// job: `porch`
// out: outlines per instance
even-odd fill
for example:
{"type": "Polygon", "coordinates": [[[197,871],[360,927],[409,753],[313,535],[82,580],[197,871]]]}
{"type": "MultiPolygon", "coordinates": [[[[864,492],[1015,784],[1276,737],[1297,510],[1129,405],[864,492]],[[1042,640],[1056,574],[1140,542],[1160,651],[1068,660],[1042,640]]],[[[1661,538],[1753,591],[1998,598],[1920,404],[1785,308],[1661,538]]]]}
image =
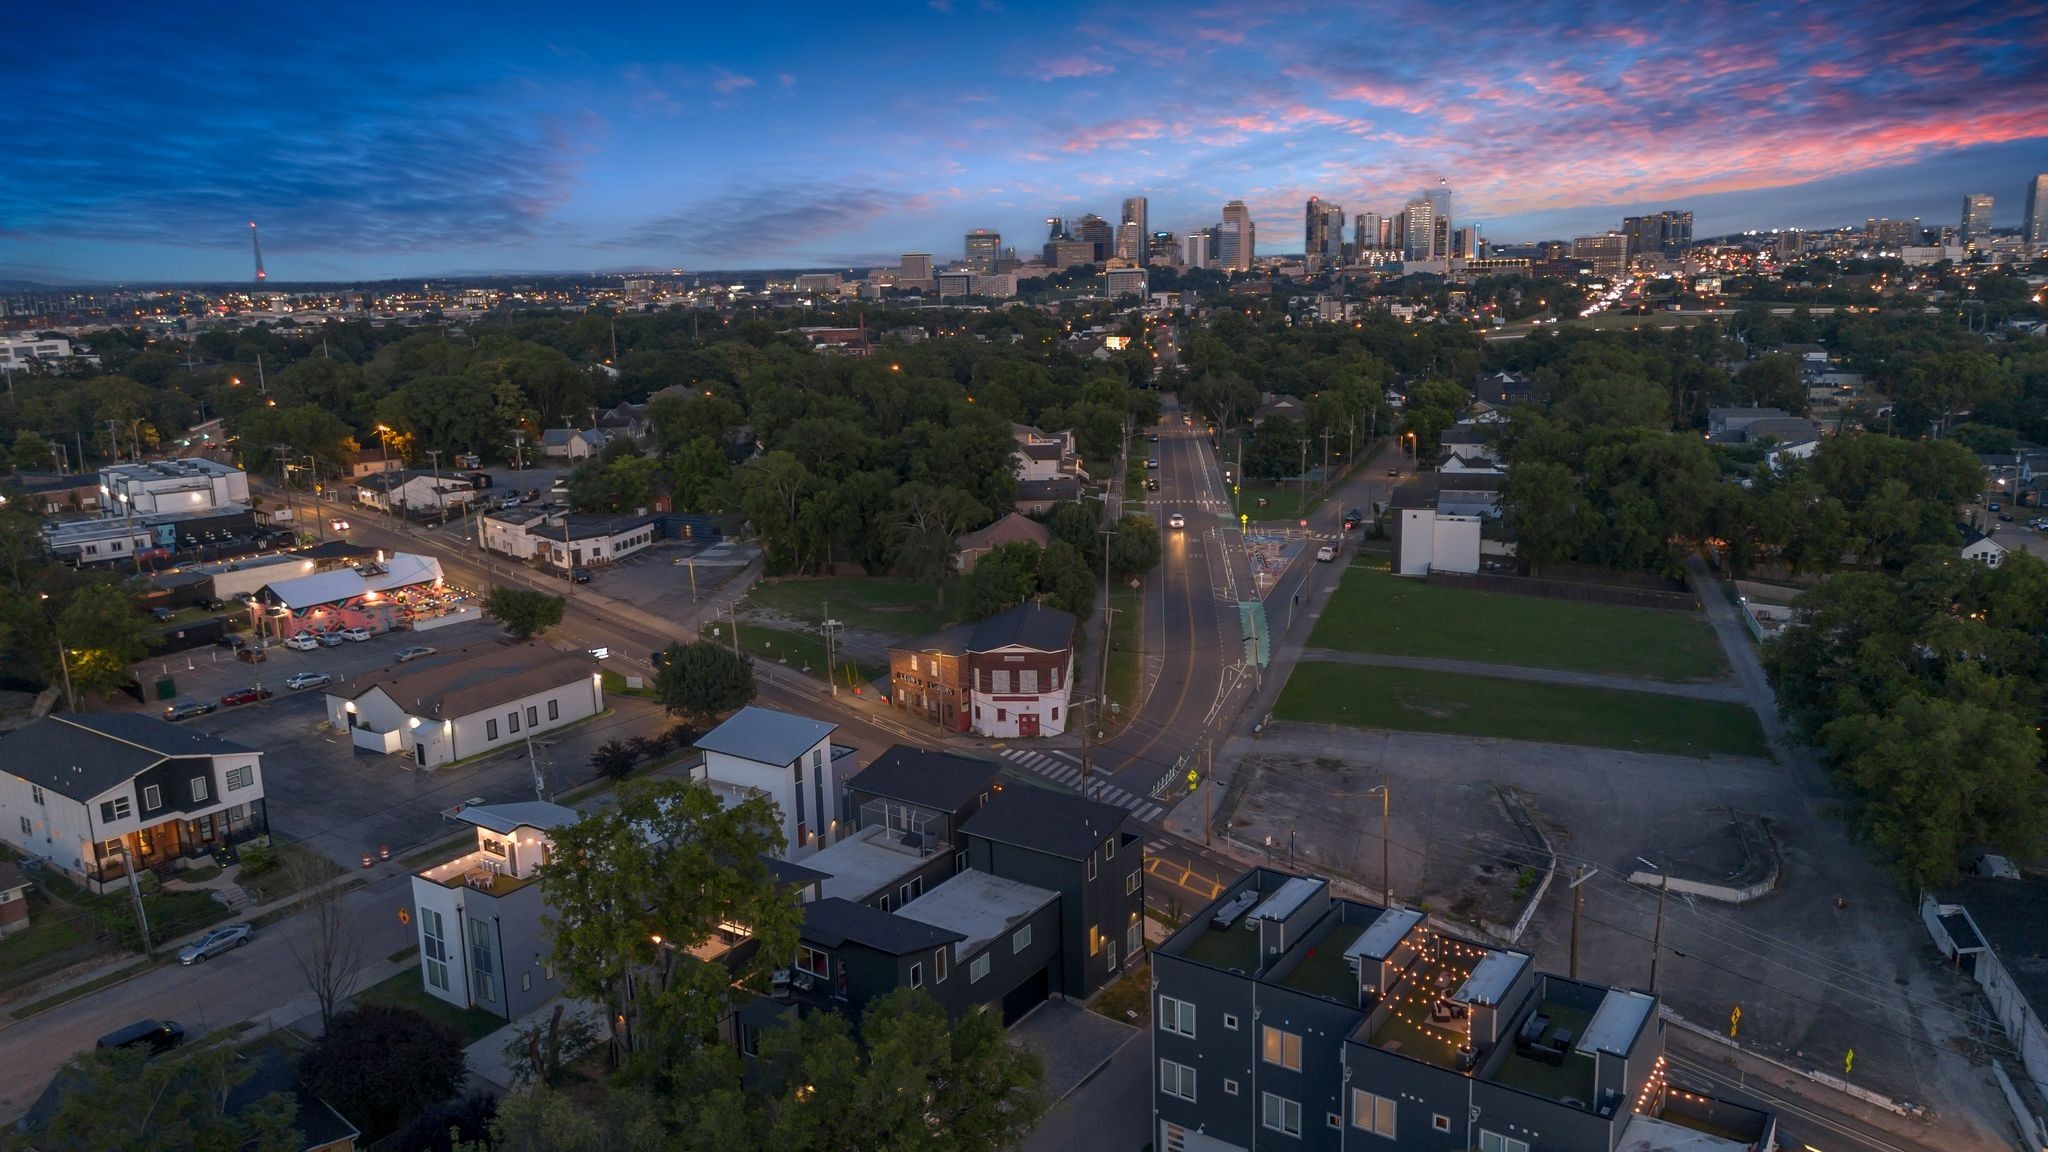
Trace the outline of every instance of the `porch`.
{"type": "Polygon", "coordinates": [[[97,891],[105,891],[104,885],[125,878],[131,860],[138,870],[162,873],[230,851],[236,845],[267,835],[267,816],[261,799],[187,819],[175,818],[93,845],[94,859],[87,862],[85,879],[97,891]]]}

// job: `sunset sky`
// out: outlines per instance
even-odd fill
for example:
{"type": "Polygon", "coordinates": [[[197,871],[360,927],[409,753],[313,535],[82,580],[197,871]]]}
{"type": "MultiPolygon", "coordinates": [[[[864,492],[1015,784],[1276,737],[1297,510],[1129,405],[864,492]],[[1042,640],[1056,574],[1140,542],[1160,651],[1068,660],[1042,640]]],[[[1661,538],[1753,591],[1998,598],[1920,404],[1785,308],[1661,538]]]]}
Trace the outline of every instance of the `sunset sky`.
{"type": "Polygon", "coordinates": [[[1355,211],[1390,211],[1441,175],[1452,183],[1458,219],[1505,243],[1599,230],[1640,209],[1693,208],[1700,237],[1748,227],[1835,225],[1882,213],[1953,224],[1965,192],[1992,192],[1997,226],[2016,224],[2025,180],[2048,168],[2048,4],[1687,3],[1043,4],[1001,0],[858,4],[474,5],[96,7],[90,19],[37,18],[32,33],[0,38],[0,278],[64,281],[247,280],[247,221],[259,221],[273,282],[500,271],[890,265],[903,250],[958,258],[965,229],[993,227],[1028,255],[1043,241],[1046,215],[1115,214],[1124,195],[1150,196],[1153,227],[1178,231],[1214,223],[1231,197],[1253,205],[1261,251],[1299,251],[1302,200],[1315,193],[1355,211]]]}

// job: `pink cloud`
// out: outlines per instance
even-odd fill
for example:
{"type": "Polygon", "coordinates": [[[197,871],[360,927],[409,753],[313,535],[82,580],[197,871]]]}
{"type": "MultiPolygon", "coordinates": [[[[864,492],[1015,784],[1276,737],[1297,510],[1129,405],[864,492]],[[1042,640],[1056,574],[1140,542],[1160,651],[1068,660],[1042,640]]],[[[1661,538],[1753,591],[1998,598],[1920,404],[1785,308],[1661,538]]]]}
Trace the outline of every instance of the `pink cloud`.
{"type": "Polygon", "coordinates": [[[710,85],[718,92],[728,94],[756,86],[756,82],[753,78],[732,72],[722,68],[714,69],[714,77],[710,85]]]}
{"type": "Polygon", "coordinates": [[[1037,79],[1046,80],[1078,78],[1115,72],[1112,65],[1082,55],[1067,55],[1039,61],[1026,72],[1037,79]]]}

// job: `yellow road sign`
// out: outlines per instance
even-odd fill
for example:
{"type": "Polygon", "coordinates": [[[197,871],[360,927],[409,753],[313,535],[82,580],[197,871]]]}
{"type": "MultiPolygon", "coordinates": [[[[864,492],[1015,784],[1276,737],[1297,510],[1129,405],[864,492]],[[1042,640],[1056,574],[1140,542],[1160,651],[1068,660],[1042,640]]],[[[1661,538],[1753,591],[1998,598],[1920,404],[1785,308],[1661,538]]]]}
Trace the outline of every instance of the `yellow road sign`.
{"type": "Polygon", "coordinates": [[[1846,1075],[1852,1072],[1855,1053],[1853,1048],[1847,1050],[1845,1059],[1844,1074],[1846,1075]]]}
{"type": "Polygon", "coordinates": [[[1730,1020],[1729,1035],[1731,1039],[1736,1037],[1742,1015],[1742,1011],[1739,1005],[1735,1005],[1731,1011],[1730,1020]]]}

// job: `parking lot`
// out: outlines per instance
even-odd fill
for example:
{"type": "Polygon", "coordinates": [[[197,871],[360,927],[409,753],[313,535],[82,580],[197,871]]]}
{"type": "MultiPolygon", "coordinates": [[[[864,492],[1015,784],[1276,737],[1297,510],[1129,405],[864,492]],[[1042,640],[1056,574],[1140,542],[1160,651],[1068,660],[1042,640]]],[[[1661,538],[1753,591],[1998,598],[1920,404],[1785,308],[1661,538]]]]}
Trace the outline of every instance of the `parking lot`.
{"type": "MultiPolygon", "coordinates": [[[[534,777],[525,746],[515,746],[489,758],[432,771],[420,771],[404,756],[382,756],[356,750],[347,735],[325,725],[322,689],[293,692],[283,687],[285,679],[299,672],[326,672],[338,685],[361,673],[390,665],[402,648],[425,643],[443,650],[504,635],[497,625],[479,620],[425,633],[399,632],[304,653],[273,645],[265,662],[251,666],[223,649],[206,648],[137,666],[146,687],[164,672],[176,677],[179,700],[211,700],[243,687],[264,687],[276,694],[260,702],[227,707],[182,723],[264,753],[265,797],[273,835],[305,843],[344,866],[356,866],[363,855],[388,846],[394,853],[454,830],[440,813],[474,797],[496,802],[533,799],[534,777]]],[[[615,737],[650,734],[666,725],[658,706],[637,698],[614,697],[606,701],[611,713],[549,736],[547,783],[558,793],[590,779],[589,756],[599,744],[615,737]]],[[[152,700],[145,707],[159,713],[167,702],[152,700]]]]}

